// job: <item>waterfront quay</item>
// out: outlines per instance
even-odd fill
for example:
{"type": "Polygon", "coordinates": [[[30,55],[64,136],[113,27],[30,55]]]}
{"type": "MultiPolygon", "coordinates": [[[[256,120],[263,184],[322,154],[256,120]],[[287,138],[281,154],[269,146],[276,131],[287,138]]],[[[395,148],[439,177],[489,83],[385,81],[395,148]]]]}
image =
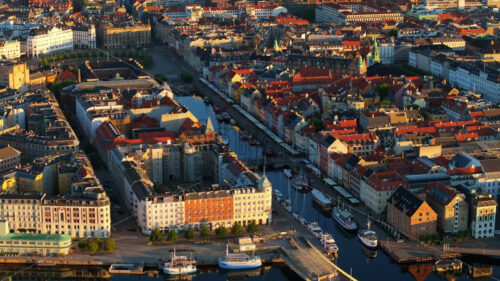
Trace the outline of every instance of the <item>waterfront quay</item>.
{"type": "MultiPolygon", "coordinates": [[[[276,207],[273,213],[275,220],[270,226],[264,227],[261,232],[264,242],[257,245],[256,253],[262,258],[264,264],[272,265],[277,264],[285,264],[296,273],[305,280],[356,280],[340,269],[323,255],[319,241],[315,238],[280,205],[274,201],[276,207]],[[293,248],[292,243],[299,246],[293,248]]],[[[115,263],[139,263],[148,268],[158,268],[159,263],[169,258],[174,248],[181,253],[194,256],[200,266],[217,266],[218,258],[225,254],[225,244],[235,245],[229,239],[206,242],[202,241],[185,241],[162,245],[149,245],[147,236],[139,236],[129,239],[117,237],[117,248],[113,253],[90,255],[83,253],[77,253],[64,257],[4,257],[0,262],[6,264],[23,264],[44,266],[53,265],[84,266],[108,266],[115,263]]]]}

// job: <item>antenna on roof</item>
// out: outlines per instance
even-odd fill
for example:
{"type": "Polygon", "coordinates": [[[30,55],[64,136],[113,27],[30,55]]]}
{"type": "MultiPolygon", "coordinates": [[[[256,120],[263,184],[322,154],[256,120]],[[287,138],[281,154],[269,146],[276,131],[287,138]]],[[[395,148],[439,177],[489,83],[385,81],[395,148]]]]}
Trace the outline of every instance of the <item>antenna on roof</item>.
{"type": "Polygon", "coordinates": [[[267,157],[264,153],[264,159],[263,174],[264,178],[266,175],[266,163],[267,157]]]}

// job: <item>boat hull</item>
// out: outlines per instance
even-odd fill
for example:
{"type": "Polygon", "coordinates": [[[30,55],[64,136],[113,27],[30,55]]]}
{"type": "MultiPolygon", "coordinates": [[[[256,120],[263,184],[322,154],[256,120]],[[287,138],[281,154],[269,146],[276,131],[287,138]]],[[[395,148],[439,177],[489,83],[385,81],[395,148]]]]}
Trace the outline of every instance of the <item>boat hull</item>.
{"type": "Polygon", "coordinates": [[[360,241],[361,245],[369,249],[373,250],[377,249],[378,246],[377,243],[371,244],[363,238],[358,234],[358,240],[360,241]]]}
{"type": "Polygon", "coordinates": [[[344,223],[341,218],[337,217],[338,216],[334,213],[332,216],[336,223],[345,230],[349,232],[353,232],[357,230],[358,229],[357,225],[352,227],[349,226],[344,223]]]}
{"type": "Polygon", "coordinates": [[[219,260],[218,263],[219,267],[225,269],[236,270],[245,269],[249,269],[258,268],[262,266],[262,263],[260,262],[256,263],[242,264],[232,264],[225,261],[223,261],[219,260]]]}
{"type": "Polygon", "coordinates": [[[171,268],[163,267],[163,271],[165,274],[172,275],[184,275],[196,273],[197,271],[196,267],[188,269],[184,268],[171,268]]]}

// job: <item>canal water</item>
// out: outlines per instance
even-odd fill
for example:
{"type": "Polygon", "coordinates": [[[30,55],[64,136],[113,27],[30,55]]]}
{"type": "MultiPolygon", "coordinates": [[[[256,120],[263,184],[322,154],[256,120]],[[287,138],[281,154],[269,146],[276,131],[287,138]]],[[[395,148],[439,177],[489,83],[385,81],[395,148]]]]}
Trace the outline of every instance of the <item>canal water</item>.
{"type": "MultiPolygon", "coordinates": [[[[284,197],[291,197],[293,211],[310,222],[314,221],[318,222],[324,231],[332,234],[340,249],[338,258],[336,262],[341,268],[352,275],[359,280],[374,280],[424,280],[428,281],[441,280],[473,280],[466,275],[467,268],[465,266],[462,274],[444,276],[433,272],[433,264],[423,264],[407,266],[400,266],[392,262],[388,256],[380,250],[373,252],[369,252],[361,247],[355,235],[347,233],[338,227],[330,217],[325,215],[313,206],[310,193],[303,193],[289,187],[288,180],[281,171],[269,171],[267,175],[274,188],[280,190],[284,197]]],[[[211,118],[215,129],[229,140],[229,147],[238,154],[240,159],[245,160],[249,159],[253,160],[258,159],[262,161],[262,148],[252,146],[238,137],[238,128],[225,123],[218,122],[211,106],[204,103],[201,98],[193,97],[177,97],[179,103],[186,106],[203,124],[209,118],[211,118]]],[[[490,260],[464,259],[463,261],[469,264],[476,262],[491,265],[493,269],[493,280],[500,280],[500,260],[490,260]]],[[[272,279],[279,281],[287,279],[272,279]]]]}

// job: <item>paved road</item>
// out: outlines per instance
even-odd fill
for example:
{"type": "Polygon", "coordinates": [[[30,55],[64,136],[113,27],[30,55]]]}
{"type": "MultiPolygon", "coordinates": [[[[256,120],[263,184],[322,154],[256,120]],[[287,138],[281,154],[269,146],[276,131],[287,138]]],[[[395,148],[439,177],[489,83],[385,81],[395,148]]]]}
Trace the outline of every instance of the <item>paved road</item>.
{"type": "Polygon", "coordinates": [[[166,75],[169,81],[178,80],[181,72],[188,72],[193,73],[192,68],[184,62],[172,51],[163,46],[155,46],[151,53],[154,62],[152,67],[145,69],[149,72],[154,75],[160,73],[166,75]]]}

